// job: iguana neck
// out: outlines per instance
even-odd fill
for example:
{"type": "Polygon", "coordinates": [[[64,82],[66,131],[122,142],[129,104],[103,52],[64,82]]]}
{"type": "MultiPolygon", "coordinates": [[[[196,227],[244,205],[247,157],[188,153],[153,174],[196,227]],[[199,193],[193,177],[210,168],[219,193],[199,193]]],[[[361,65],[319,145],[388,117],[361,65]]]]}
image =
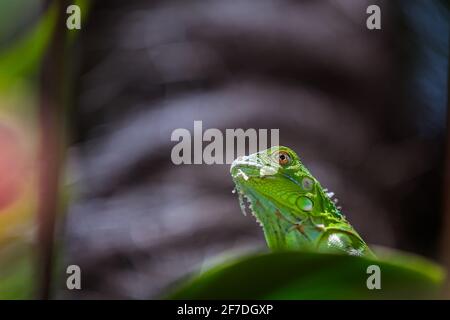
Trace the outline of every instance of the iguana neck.
{"type": "Polygon", "coordinates": [[[306,214],[302,215],[285,206],[281,203],[258,198],[251,190],[245,190],[244,194],[251,203],[250,208],[263,230],[269,248],[273,250],[288,249],[304,249],[313,246],[318,238],[322,237],[323,231],[317,225],[322,226],[325,228],[331,225],[345,224],[345,219],[337,208],[332,200],[322,191],[317,194],[320,199],[316,199],[318,206],[323,212],[316,212],[311,217],[306,214]]]}

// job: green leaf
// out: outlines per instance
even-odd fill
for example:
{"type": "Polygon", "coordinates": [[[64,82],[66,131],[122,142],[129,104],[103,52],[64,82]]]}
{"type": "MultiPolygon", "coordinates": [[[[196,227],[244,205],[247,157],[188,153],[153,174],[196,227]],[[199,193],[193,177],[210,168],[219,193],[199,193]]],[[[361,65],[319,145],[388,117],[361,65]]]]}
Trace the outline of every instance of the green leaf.
{"type": "Polygon", "coordinates": [[[167,297],[171,299],[413,299],[436,298],[440,292],[444,277],[444,272],[439,266],[423,258],[410,255],[388,252],[384,252],[378,261],[360,257],[295,251],[289,252],[263,253],[235,259],[223,264],[218,265],[188,280],[167,297]],[[381,289],[375,289],[369,290],[366,283],[369,276],[366,269],[370,265],[379,265],[381,272],[381,289]]]}

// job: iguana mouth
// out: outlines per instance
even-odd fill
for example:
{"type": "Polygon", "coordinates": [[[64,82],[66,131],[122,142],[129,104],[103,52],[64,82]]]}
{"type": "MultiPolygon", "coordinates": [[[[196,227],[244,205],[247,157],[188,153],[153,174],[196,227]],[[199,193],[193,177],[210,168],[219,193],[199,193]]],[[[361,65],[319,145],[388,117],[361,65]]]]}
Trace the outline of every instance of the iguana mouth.
{"type": "Polygon", "coordinates": [[[245,180],[247,180],[251,177],[255,177],[259,176],[259,172],[261,167],[262,167],[260,164],[253,162],[238,160],[239,158],[233,162],[230,169],[230,172],[233,178],[237,178],[241,177],[245,180]]]}
{"type": "Polygon", "coordinates": [[[259,163],[254,161],[250,161],[246,160],[246,157],[238,157],[232,164],[230,170],[231,175],[235,179],[240,177],[247,181],[248,179],[253,178],[258,178],[269,177],[275,175],[278,171],[278,169],[271,166],[265,165],[259,163]]]}

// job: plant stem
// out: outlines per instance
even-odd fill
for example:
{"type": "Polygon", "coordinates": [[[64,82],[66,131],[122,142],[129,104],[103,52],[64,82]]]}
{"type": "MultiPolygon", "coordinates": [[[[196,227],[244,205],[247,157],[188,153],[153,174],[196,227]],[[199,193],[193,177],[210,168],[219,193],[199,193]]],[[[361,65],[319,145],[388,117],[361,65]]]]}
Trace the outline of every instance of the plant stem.
{"type": "Polygon", "coordinates": [[[448,93],[450,92],[450,63],[448,69],[448,79],[447,84],[448,88],[447,95],[447,120],[446,149],[444,175],[443,205],[443,223],[441,241],[441,258],[444,265],[447,271],[447,278],[444,295],[445,295],[445,298],[450,298],[450,127],[449,129],[450,121],[450,101],[448,93]]]}
{"type": "Polygon", "coordinates": [[[64,64],[64,53],[66,28],[65,23],[65,12],[67,5],[67,1],[60,1],[56,0],[49,3],[53,6],[57,6],[57,14],[55,27],[42,63],[40,74],[40,92],[38,112],[40,133],[39,150],[39,165],[37,222],[38,226],[37,235],[38,247],[38,299],[49,299],[51,292],[52,264],[54,241],[54,231],[58,205],[59,185],[62,145],[62,125],[64,64]]]}

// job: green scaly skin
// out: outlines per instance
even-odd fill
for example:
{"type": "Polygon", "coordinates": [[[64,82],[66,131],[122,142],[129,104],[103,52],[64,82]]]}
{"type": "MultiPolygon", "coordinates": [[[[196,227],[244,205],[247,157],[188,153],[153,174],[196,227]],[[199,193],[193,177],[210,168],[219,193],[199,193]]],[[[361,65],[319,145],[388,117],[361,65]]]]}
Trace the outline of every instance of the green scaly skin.
{"type": "Polygon", "coordinates": [[[295,152],[288,148],[280,146],[271,148],[251,155],[237,158],[232,164],[230,171],[238,193],[244,215],[246,210],[243,197],[247,199],[252,213],[263,228],[268,247],[273,250],[282,250],[299,249],[338,253],[360,256],[376,257],[360,236],[350,224],[332,199],[332,195],[322,188],[320,184],[301,162],[295,152]]]}

